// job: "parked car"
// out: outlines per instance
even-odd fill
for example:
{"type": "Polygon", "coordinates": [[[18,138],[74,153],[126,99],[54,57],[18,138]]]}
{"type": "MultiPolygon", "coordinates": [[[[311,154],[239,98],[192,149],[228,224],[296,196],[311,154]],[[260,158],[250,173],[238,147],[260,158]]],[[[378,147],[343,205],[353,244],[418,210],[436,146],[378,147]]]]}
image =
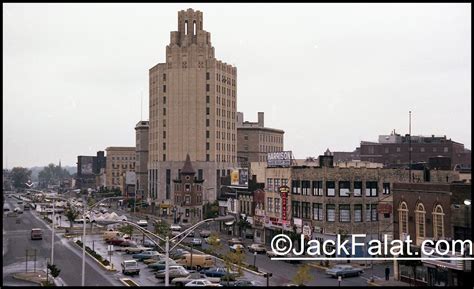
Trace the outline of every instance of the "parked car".
{"type": "Polygon", "coordinates": [[[201,230],[200,233],[199,233],[202,238],[206,238],[210,236],[211,235],[211,231],[207,230],[201,230]]]}
{"type": "Polygon", "coordinates": [[[147,227],[148,225],[148,221],[146,220],[140,220],[137,222],[137,226],[138,225],[142,227],[147,227]]]}
{"type": "Polygon", "coordinates": [[[146,247],[150,247],[152,248],[156,246],[156,244],[152,241],[149,239],[145,239],[143,243],[143,246],[146,247]]]}
{"type": "Polygon", "coordinates": [[[145,251],[145,252],[134,254],[133,253],[132,258],[137,259],[139,261],[143,261],[144,259],[148,259],[153,256],[155,256],[162,255],[156,251],[145,251]]]}
{"type": "Polygon", "coordinates": [[[282,256],[277,254],[272,250],[267,250],[266,253],[267,256],[271,258],[274,257],[278,257],[282,256]]]}
{"type": "Polygon", "coordinates": [[[230,270],[231,271],[227,272],[227,268],[221,267],[215,267],[208,269],[201,271],[201,273],[202,273],[209,277],[218,277],[227,281],[227,280],[232,281],[236,279],[236,278],[239,274],[238,272],[230,270]]]}
{"type": "Polygon", "coordinates": [[[229,246],[230,251],[233,252],[240,252],[244,251],[244,246],[241,244],[235,244],[231,246],[229,246]]]}
{"type": "Polygon", "coordinates": [[[23,214],[23,212],[19,207],[15,207],[14,209],[14,213],[15,212],[18,214],[23,214]]]}
{"type": "Polygon", "coordinates": [[[343,277],[358,276],[362,274],[363,273],[363,269],[354,267],[350,265],[336,265],[330,269],[326,269],[326,274],[336,278],[340,276],[343,277]]]}
{"type": "Polygon", "coordinates": [[[198,238],[194,238],[191,240],[191,244],[194,246],[202,246],[202,239],[198,238]]]}
{"type": "Polygon", "coordinates": [[[254,281],[246,280],[238,280],[234,282],[233,286],[237,286],[240,287],[244,286],[245,287],[247,286],[251,287],[256,286],[256,283],[254,281]]]}
{"type": "Polygon", "coordinates": [[[123,233],[122,233],[118,231],[112,230],[108,230],[103,233],[103,237],[104,241],[108,241],[110,239],[118,238],[123,236],[123,233]]]}
{"type": "Polygon", "coordinates": [[[151,258],[144,259],[143,262],[143,263],[147,265],[158,262],[159,261],[164,260],[165,256],[160,254],[161,255],[151,257],[151,258]]]}
{"type": "MultiPolygon", "coordinates": [[[[147,267],[151,269],[153,271],[165,270],[166,265],[166,261],[165,258],[154,263],[148,264],[148,266],[147,267]]],[[[179,265],[175,261],[171,259],[170,261],[169,259],[169,266],[179,265]]]]}
{"type": "Polygon", "coordinates": [[[17,201],[18,206],[19,205],[22,205],[23,203],[23,201],[17,201]]]}
{"type": "Polygon", "coordinates": [[[29,211],[31,207],[30,204],[25,204],[23,210],[25,211],[29,211]]]}
{"type": "Polygon", "coordinates": [[[229,246],[231,246],[235,244],[243,244],[243,242],[241,238],[233,238],[229,240],[228,241],[229,246]]]}
{"type": "Polygon", "coordinates": [[[120,242],[119,246],[126,247],[137,247],[137,243],[135,241],[128,239],[128,240],[124,238],[125,239],[121,244],[120,242]]]}
{"type": "Polygon", "coordinates": [[[222,285],[217,283],[213,283],[206,279],[198,279],[189,282],[184,286],[187,287],[195,287],[223,287],[222,285]]]}
{"type": "Polygon", "coordinates": [[[253,244],[248,246],[248,248],[249,252],[266,253],[266,249],[264,245],[262,244],[255,243],[253,244]]]}
{"type": "Polygon", "coordinates": [[[151,251],[152,249],[153,248],[149,248],[141,246],[138,246],[134,247],[125,247],[123,251],[127,254],[138,253],[146,252],[147,251],[151,251]]]}
{"type": "Polygon", "coordinates": [[[189,254],[190,252],[186,250],[179,248],[178,248],[174,250],[169,254],[170,258],[174,259],[178,259],[182,257],[185,254],[189,254]]]}
{"type": "Polygon", "coordinates": [[[119,245],[126,240],[122,237],[117,237],[119,238],[115,238],[107,240],[106,243],[112,245],[119,245]]]}
{"type": "Polygon", "coordinates": [[[126,275],[128,274],[132,275],[135,274],[139,274],[140,270],[140,269],[136,260],[124,260],[121,262],[122,272],[122,273],[126,275]]]}
{"type": "Polygon", "coordinates": [[[217,277],[207,277],[205,274],[197,272],[193,272],[195,273],[192,273],[186,277],[183,277],[175,278],[169,283],[173,284],[171,285],[182,286],[190,282],[191,281],[201,279],[205,279],[211,282],[212,283],[219,283],[221,279],[217,277]]]}
{"type": "MultiPolygon", "coordinates": [[[[185,277],[189,275],[191,273],[182,266],[175,265],[173,266],[169,266],[169,276],[170,280],[175,279],[173,278],[185,277]]],[[[159,279],[164,279],[165,277],[165,270],[161,270],[155,273],[155,277],[159,279]]]]}
{"type": "Polygon", "coordinates": [[[42,240],[43,232],[43,230],[39,228],[34,228],[32,229],[31,230],[31,240],[42,240]]]}
{"type": "Polygon", "coordinates": [[[183,254],[181,258],[176,260],[176,262],[180,265],[184,266],[185,268],[189,268],[199,270],[203,268],[209,268],[213,266],[214,266],[214,260],[213,256],[205,254],[203,255],[193,254],[191,259],[191,254],[183,254]]]}

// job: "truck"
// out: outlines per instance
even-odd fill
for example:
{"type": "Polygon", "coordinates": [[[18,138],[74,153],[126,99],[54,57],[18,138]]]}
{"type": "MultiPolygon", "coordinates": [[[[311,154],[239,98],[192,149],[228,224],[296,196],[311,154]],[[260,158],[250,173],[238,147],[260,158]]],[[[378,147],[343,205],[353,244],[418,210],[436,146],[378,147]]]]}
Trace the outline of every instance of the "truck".
{"type": "Polygon", "coordinates": [[[138,275],[140,271],[140,269],[138,266],[138,262],[135,260],[124,260],[121,262],[122,272],[125,275],[129,274],[131,275],[136,274],[138,275]]]}

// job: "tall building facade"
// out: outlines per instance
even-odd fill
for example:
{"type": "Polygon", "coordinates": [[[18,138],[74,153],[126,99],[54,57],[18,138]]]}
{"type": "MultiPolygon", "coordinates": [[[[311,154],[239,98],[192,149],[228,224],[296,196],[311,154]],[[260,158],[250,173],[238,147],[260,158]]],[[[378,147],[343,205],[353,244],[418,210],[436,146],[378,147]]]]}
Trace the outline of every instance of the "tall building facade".
{"type": "Polygon", "coordinates": [[[137,197],[143,200],[149,200],[148,189],[148,174],[149,136],[149,121],[139,121],[135,127],[136,135],[136,165],[135,169],[136,177],[136,187],[137,197]]]}
{"type": "Polygon", "coordinates": [[[172,180],[178,178],[178,170],[182,168],[182,164],[188,153],[197,171],[202,173],[205,187],[204,200],[212,201],[216,199],[216,189],[221,175],[234,167],[236,160],[236,145],[237,69],[233,66],[216,59],[211,41],[210,33],[204,30],[202,12],[189,9],[178,12],[178,31],[171,31],[170,43],[166,48],[166,62],[157,64],[149,70],[149,114],[150,118],[149,151],[149,192],[155,204],[170,206],[174,201],[172,180]]]}
{"type": "Polygon", "coordinates": [[[258,122],[243,121],[243,113],[239,112],[237,114],[237,153],[239,161],[243,163],[258,162],[263,162],[267,160],[267,153],[283,151],[284,141],[284,131],[279,129],[269,128],[264,126],[264,112],[258,112],[258,122]]]}
{"type": "Polygon", "coordinates": [[[126,182],[127,172],[135,172],[135,164],[136,152],[135,147],[109,147],[105,150],[107,155],[106,170],[106,185],[108,189],[112,189],[116,188],[120,189],[125,194],[126,186],[125,188],[126,182]]]}

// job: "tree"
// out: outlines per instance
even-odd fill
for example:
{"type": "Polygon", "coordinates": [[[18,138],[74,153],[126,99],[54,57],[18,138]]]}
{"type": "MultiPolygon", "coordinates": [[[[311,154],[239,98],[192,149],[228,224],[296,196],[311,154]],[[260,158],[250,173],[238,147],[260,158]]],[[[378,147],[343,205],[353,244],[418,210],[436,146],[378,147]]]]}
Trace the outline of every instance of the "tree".
{"type": "Polygon", "coordinates": [[[314,278],[313,277],[310,273],[310,269],[309,265],[305,264],[301,266],[300,266],[295,275],[293,278],[293,282],[298,285],[300,286],[305,285],[305,283],[310,281],[314,278]]]}
{"type": "Polygon", "coordinates": [[[40,184],[41,187],[47,187],[48,185],[55,184],[59,184],[59,182],[63,179],[68,178],[70,175],[68,171],[67,170],[55,165],[51,162],[49,165],[45,167],[38,173],[38,177],[40,184]]]}
{"type": "Polygon", "coordinates": [[[204,219],[214,218],[218,216],[219,214],[219,205],[217,199],[215,202],[211,203],[206,203],[204,206],[204,211],[203,216],[204,214],[204,219]]]}
{"type": "Polygon", "coordinates": [[[68,204],[68,206],[65,212],[65,215],[68,220],[70,223],[70,227],[72,230],[73,224],[76,219],[80,214],[80,212],[72,207],[72,206],[68,204]]]}
{"type": "MultiPolygon", "coordinates": [[[[232,270],[235,265],[237,267],[237,271],[239,275],[242,275],[242,268],[243,262],[245,258],[245,254],[241,251],[233,252],[229,251],[224,257],[225,268],[226,268],[228,273],[232,270]]],[[[229,281],[228,279],[227,277],[227,281],[229,281]]]]}
{"type": "Polygon", "coordinates": [[[26,168],[20,167],[14,167],[11,172],[11,179],[12,177],[14,187],[19,188],[25,188],[27,187],[26,183],[30,181],[31,177],[31,171],[26,168]]]}
{"type": "Polygon", "coordinates": [[[239,235],[244,237],[245,238],[246,237],[242,235],[246,232],[247,227],[248,228],[251,228],[251,224],[247,221],[247,217],[246,215],[244,219],[241,215],[237,224],[237,225],[239,229],[239,235]]]}
{"type": "Polygon", "coordinates": [[[48,263],[47,267],[50,271],[53,278],[55,278],[60,275],[61,270],[54,264],[50,264],[48,263]]]}
{"type": "Polygon", "coordinates": [[[119,231],[130,236],[132,236],[133,232],[133,228],[134,229],[132,225],[126,225],[121,227],[120,226],[119,231]]]}
{"type": "MultiPolygon", "coordinates": [[[[155,222],[155,234],[157,234],[163,238],[164,238],[169,235],[171,231],[170,229],[170,225],[167,223],[161,220],[157,222],[155,222]]],[[[160,245],[164,245],[164,241],[161,241],[160,239],[160,245]]]]}

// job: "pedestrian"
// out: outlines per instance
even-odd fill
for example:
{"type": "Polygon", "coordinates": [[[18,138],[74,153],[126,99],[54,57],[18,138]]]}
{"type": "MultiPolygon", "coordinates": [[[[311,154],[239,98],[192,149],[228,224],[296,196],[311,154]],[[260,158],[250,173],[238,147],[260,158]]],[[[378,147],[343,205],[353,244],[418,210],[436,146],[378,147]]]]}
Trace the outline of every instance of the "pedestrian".
{"type": "Polygon", "coordinates": [[[390,268],[387,266],[385,269],[385,278],[388,282],[390,273],[390,268]]]}

